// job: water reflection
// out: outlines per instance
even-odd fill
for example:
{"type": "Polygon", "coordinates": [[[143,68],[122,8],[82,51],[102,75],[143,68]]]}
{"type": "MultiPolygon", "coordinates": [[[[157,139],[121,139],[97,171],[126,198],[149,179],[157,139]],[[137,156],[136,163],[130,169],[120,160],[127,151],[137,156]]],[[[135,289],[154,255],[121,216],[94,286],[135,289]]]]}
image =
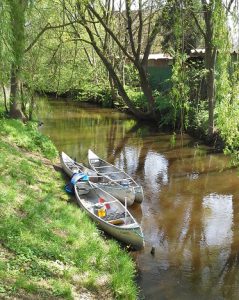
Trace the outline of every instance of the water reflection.
{"type": "Polygon", "coordinates": [[[171,145],[171,135],[158,132],[153,128],[138,123],[127,115],[106,109],[100,109],[94,106],[86,106],[63,101],[48,101],[42,100],[38,113],[44,124],[42,130],[52,138],[59,150],[63,150],[73,157],[85,162],[88,148],[92,149],[101,156],[123,168],[144,187],[145,199],[141,206],[135,205],[130,209],[141,224],[145,235],[146,245],[145,249],[140,252],[132,253],[139,268],[139,283],[142,289],[142,298],[151,299],[236,299],[239,291],[238,265],[239,259],[239,226],[238,177],[237,170],[230,166],[228,158],[221,154],[213,154],[211,149],[201,145],[185,135],[176,137],[176,145],[171,145]],[[155,246],[155,256],[150,255],[151,246],[155,246]]]}
{"type": "Polygon", "coordinates": [[[223,246],[229,244],[231,244],[232,240],[232,232],[233,216],[232,195],[218,195],[214,193],[207,196],[203,198],[204,217],[203,224],[205,235],[205,241],[207,245],[212,246],[223,246]],[[222,219],[223,221],[223,227],[222,224],[222,219]]]}

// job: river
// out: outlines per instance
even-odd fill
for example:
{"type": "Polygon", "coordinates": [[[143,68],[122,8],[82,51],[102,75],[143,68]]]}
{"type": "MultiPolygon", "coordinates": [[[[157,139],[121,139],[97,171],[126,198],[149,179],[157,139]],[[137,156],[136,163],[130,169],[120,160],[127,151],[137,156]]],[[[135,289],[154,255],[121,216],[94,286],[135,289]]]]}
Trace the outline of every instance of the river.
{"type": "Polygon", "coordinates": [[[138,282],[141,290],[140,299],[238,299],[239,289],[239,208],[238,170],[230,166],[230,160],[222,154],[216,154],[208,147],[186,135],[175,135],[160,132],[155,128],[137,123],[133,118],[125,114],[109,109],[100,108],[96,106],[76,103],[71,101],[60,100],[38,99],[38,117],[44,123],[40,130],[52,139],[59,151],[63,151],[82,162],[87,163],[87,152],[89,148],[100,156],[122,168],[144,187],[145,197],[144,201],[141,205],[135,204],[129,209],[143,228],[146,246],[143,250],[131,253],[136,262],[138,270],[138,282]],[[152,247],[155,247],[155,255],[150,254],[152,247]]]}

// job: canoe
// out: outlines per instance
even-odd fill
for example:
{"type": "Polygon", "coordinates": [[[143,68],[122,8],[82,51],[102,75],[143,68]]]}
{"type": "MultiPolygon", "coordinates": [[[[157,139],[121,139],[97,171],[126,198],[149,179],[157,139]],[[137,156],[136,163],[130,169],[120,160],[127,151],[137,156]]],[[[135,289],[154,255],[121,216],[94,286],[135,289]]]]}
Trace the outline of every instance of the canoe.
{"type": "Polygon", "coordinates": [[[67,173],[69,177],[71,177],[76,173],[83,173],[89,176],[89,181],[90,181],[97,184],[98,186],[115,197],[123,203],[125,203],[125,199],[127,199],[127,205],[129,206],[133,204],[135,199],[135,196],[133,188],[128,186],[123,186],[107,177],[103,176],[99,176],[96,172],[88,168],[81,163],[79,163],[75,161],[66,154],[67,153],[62,152],[60,156],[61,163],[63,170],[67,173]]]}
{"type": "Polygon", "coordinates": [[[89,176],[93,176],[92,177],[96,176],[96,177],[98,176],[96,172],[88,168],[81,163],[79,163],[74,160],[65,153],[63,152],[61,152],[60,158],[61,164],[63,169],[69,177],[71,177],[76,173],[83,173],[89,176]]]}
{"type": "Polygon", "coordinates": [[[89,215],[91,219],[95,221],[97,225],[107,233],[122,242],[133,247],[133,248],[138,249],[142,248],[144,245],[144,240],[142,230],[140,226],[124,205],[118,200],[114,197],[102,189],[98,187],[95,183],[88,181],[78,181],[74,187],[77,201],[78,205],[89,215]]]}
{"type": "Polygon", "coordinates": [[[98,174],[106,177],[114,182],[116,182],[122,186],[127,186],[130,188],[132,188],[135,195],[135,202],[141,203],[143,201],[144,197],[142,186],[138,185],[133,178],[124,171],[116,166],[111,164],[97,156],[93,151],[89,149],[88,152],[88,159],[90,167],[98,174]]]}

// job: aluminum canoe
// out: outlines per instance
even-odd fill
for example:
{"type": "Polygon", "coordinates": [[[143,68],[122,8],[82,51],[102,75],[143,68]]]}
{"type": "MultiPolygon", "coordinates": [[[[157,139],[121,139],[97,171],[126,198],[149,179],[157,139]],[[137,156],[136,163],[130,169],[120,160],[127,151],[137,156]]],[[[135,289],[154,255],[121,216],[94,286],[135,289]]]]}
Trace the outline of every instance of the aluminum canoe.
{"type": "Polygon", "coordinates": [[[135,196],[135,202],[141,203],[143,201],[144,197],[143,188],[138,184],[137,184],[135,180],[123,170],[108,162],[102,159],[98,156],[91,150],[89,148],[88,153],[88,159],[90,167],[98,174],[102,176],[104,176],[113,181],[123,186],[127,185],[133,189],[135,196]]]}
{"type": "Polygon", "coordinates": [[[78,181],[75,186],[75,193],[77,201],[79,205],[90,217],[97,225],[107,233],[118,240],[126,244],[131,246],[136,249],[140,249],[144,246],[144,242],[143,233],[141,227],[130,213],[127,208],[121,202],[111,195],[102,189],[98,187],[95,183],[89,181],[85,182],[78,181]],[[105,215],[100,217],[99,214],[99,205],[104,206],[105,210],[105,215]]]}
{"type": "Polygon", "coordinates": [[[126,201],[128,206],[132,205],[134,203],[135,197],[134,189],[130,186],[126,185],[122,185],[110,179],[109,177],[97,174],[97,172],[88,168],[81,163],[79,163],[74,160],[65,153],[63,151],[60,156],[60,159],[63,170],[67,173],[69,177],[71,177],[76,173],[83,173],[89,176],[89,181],[90,181],[96,184],[101,188],[115,197],[123,203],[126,201]]]}

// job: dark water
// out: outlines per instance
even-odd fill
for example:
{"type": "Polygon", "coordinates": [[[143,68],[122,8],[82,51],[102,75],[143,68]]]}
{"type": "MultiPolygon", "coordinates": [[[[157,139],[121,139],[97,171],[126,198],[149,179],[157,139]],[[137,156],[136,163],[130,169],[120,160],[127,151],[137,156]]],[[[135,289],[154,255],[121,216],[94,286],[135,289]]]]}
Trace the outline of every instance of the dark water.
{"type": "Polygon", "coordinates": [[[127,115],[110,110],[91,106],[75,104],[61,100],[51,101],[41,99],[39,103],[38,117],[45,123],[41,130],[54,141],[58,149],[62,150],[79,161],[87,162],[87,152],[89,148],[101,156],[124,169],[137,181],[143,186],[145,193],[145,201],[140,205],[135,204],[130,210],[141,225],[145,236],[146,246],[142,251],[133,253],[139,272],[139,284],[142,290],[140,298],[147,299],[239,299],[239,181],[237,169],[230,167],[229,160],[222,154],[213,154],[211,149],[193,140],[188,136],[175,136],[158,132],[155,128],[139,124],[127,115]],[[155,256],[150,255],[150,249],[155,246],[155,256]]]}

